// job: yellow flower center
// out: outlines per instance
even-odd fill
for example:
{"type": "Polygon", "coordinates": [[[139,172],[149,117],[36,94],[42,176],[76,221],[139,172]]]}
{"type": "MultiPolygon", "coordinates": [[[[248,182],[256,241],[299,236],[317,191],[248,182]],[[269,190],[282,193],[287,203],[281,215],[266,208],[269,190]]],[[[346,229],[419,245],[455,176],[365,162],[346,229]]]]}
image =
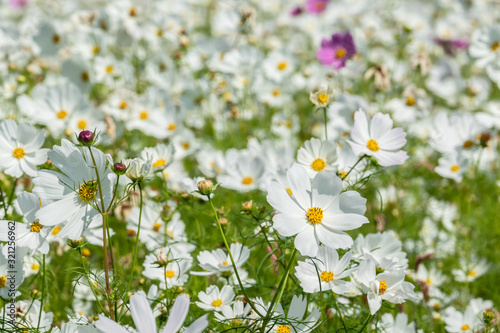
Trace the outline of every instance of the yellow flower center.
{"type": "Polygon", "coordinates": [[[40,266],[39,264],[35,263],[34,262],[31,266],[31,269],[35,271],[39,270],[40,266]]]}
{"type": "Polygon", "coordinates": [[[123,110],[124,109],[127,107],[127,102],[125,101],[121,101],[119,105],[119,108],[123,110]]]}
{"type": "Polygon", "coordinates": [[[170,125],[169,123],[168,130],[171,131],[172,131],[176,129],[176,125],[175,123],[171,123],[170,125]]]}
{"type": "Polygon", "coordinates": [[[107,66],[105,69],[106,73],[109,74],[113,73],[114,69],[114,67],[112,66],[107,66]]]}
{"type": "Polygon", "coordinates": [[[58,44],[60,42],[61,38],[58,34],[54,34],[52,38],[54,44],[58,44]]]}
{"type": "Polygon", "coordinates": [[[336,56],[337,58],[341,58],[345,56],[347,52],[345,48],[339,48],[336,52],[336,56]]]}
{"type": "Polygon", "coordinates": [[[451,167],[451,171],[454,172],[458,172],[460,170],[460,166],[458,165],[454,165],[451,167]]]}
{"type": "Polygon", "coordinates": [[[306,216],[310,223],[315,224],[321,223],[323,218],[323,211],[321,208],[317,207],[312,207],[314,208],[309,208],[307,213],[306,216]]]}
{"type": "Polygon", "coordinates": [[[281,93],[279,89],[273,89],[272,94],[274,97],[278,97],[281,93]]]}
{"type": "Polygon", "coordinates": [[[81,73],[81,79],[84,83],[85,82],[89,81],[89,76],[88,72],[85,71],[81,73]]]}
{"type": "Polygon", "coordinates": [[[43,225],[42,225],[38,222],[33,222],[31,225],[30,230],[31,232],[35,232],[39,233],[40,231],[43,227],[43,225]]]}
{"type": "Polygon", "coordinates": [[[278,70],[280,70],[281,71],[286,69],[287,67],[287,63],[283,61],[284,62],[280,62],[278,65],[278,70]]]}
{"type": "Polygon", "coordinates": [[[85,257],[89,257],[91,254],[90,250],[86,248],[82,249],[82,255],[85,257]]]}
{"type": "Polygon", "coordinates": [[[242,180],[242,184],[247,185],[249,185],[253,183],[253,178],[251,177],[244,177],[242,180]]]}
{"type": "Polygon", "coordinates": [[[411,96],[408,96],[406,101],[406,105],[409,106],[413,106],[415,103],[415,98],[411,96]]]}
{"type": "Polygon", "coordinates": [[[172,270],[166,270],[165,273],[165,277],[169,278],[173,278],[175,276],[175,272],[172,270]]]}
{"type": "Polygon", "coordinates": [[[215,307],[220,307],[222,304],[223,303],[221,299],[216,299],[218,300],[215,300],[210,304],[215,307]]]}
{"type": "Polygon", "coordinates": [[[500,47],[500,42],[496,42],[491,45],[491,50],[496,52],[500,47]]]}
{"type": "Polygon", "coordinates": [[[161,28],[157,28],[156,33],[157,36],[160,37],[163,35],[163,30],[161,28]]]}
{"type": "Polygon", "coordinates": [[[57,118],[62,119],[66,118],[68,114],[68,112],[67,111],[63,109],[64,110],[61,110],[56,114],[57,118]]]}
{"type": "Polygon", "coordinates": [[[19,159],[23,158],[26,153],[24,149],[20,147],[16,147],[13,151],[12,153],[15,158],[19,159]]]}
{"type": "Polygon", "coordinates": [[[333,273],[330,271],[323,271],[320,276],[321,280],[323,280],[325,282],[329,282],[333,280],[334,278],[334,273],[333,273]]]}
{"type": "Polygon", "coordinates": [[[432,283],[432,279],[428,278],[426,281],[427,286],[428,285],[431,285],[432,283]]]}
{"type": "Polygon", "coordinates": [[[100,49],[100,47],[98,46],[94,46],[92,49],[92,53],[95,54],[99,53],[100,49]]]}
{"type": "Polygon", "coordinates": [[[87,122],[84,120],[80,120],[77,125],[79,129],[83,130],[83,129],[87,128],[87,122]]]}
{"type": "Polygon", "coordinates": [[[142,111],[139,116],[141,120],[145,120],[148,119],[149,115],[147,111],[142,111]]]}
{"type": "Polygon", "coordinates": [[[314,169],[312,170],[318,171],[318,172],[323,170],[326,166],[326,162],[322,159],[321,158],[317,158],[312,162],[311,167],[314,169]]]}
{"type": "Polygon", "coordinates": [[[223,260],[222,265],[229,266],[229,265],[228,261],[224,261],[223,260]]]}
{"type": "Polygon", "coordinates": [[[160,159],[158,160],[151,165],[154,167],[158,167],[165,166],[166,162],[164,159],[160,159]]]}
{"type": "Polygon", "coordinates": [[[161,227],[161,223],[157,222],[155,224],[154,222],[153,229],[156,233],[157,232],[159,231],[161,227]]]}
{"type": "Polygon", "coordinates": [[[383,294],[387,289],[388,287],[385,281],[386,280],[383,280],[379,282],[379,294],[383,294]]]}
{"type": "Polygon", "coordinates": [[[380,149],[378,144],[375,140],[371,139],[367,142],[367,148],[370,149],[370,150],[375,152],[379,150],[380,149]]]}
{"type": "Polygon", "coordinates": [[[461,330],[466,331],[470,329],[470,326],[466,324],[464,324],[461,328],[461,330]]]}
{"type": "Polygon", "coordinates": [[[52,230],[52,235],[57,235],[61,230],[61,228],[57,226],[55,226],[52,230]]]}
{"type": "Polygon", "coordinates": [[[328,100],[328,95],[325,93],[320,93],[317,97],[318,101],[322,104],[326,104],[328,100]]]}
{"type": "Polygon", "coordinates": [[[135,17],[137,14],[136,9],[133,7],[132,6],[129,10],[129,15],[133,17],[135,17]]]}
{"type": "Polygon", "coordinates": [[[289,195],[292,196],[293,196],[292,190],[289,188],[286,189],[286,190],[289,195]]]}
{"type": "Polygon", "coordinates": [[[439,310],[441,306],[442,305],[438,302],[436,302],[433,306],[433,307],[435,310],[439,310]]]}
{"type": "Polygon", "coordinates": [[[477,275],[477,271],[473,269],[474,270],[469,271],[468,276],[471,277],[475,277],[477,275]]]}
{"type": "Polygon", "coordinates": [[[0,277],[0,288],[1,288],[5,287],[7,280],[5,276],[3,275],[1,276],[0,277]]]}
{"type": "Polygon", "coordinates": [[[95,181],[90,181],[80,185],[79,192],[79,196],[82,201],[89,201],[94,199],[97,191],[97,187],[95,181]]]}
{"type": "Polygon", "coordinates": [[[463,148],[468,149],[474,146],[474,142],[470,140],[468,140],[464,142],[463,147],[463,148]]]}
{"type": "Polygon", "coordinates": [[[346,177],[348,173],[344,171],[340,171],[339,174],[342,179],[346,178],[346,177]]]}
{"type": "Polygon", "coordinates": [[[279,333],[290,333],[291,331],[291,327],[287,325],[279,325],[277,328],[276,332],[279,333]]]}

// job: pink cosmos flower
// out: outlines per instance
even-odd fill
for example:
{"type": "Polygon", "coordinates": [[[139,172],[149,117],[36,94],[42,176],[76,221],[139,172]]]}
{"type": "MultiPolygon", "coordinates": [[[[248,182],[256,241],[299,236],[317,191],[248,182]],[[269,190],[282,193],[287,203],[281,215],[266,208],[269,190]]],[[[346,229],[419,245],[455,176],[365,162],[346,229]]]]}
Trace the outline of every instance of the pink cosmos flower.
{"type": "Polygon", "coordinates": [[[327,4],[328,4],[328,0],[308,0],[307,3],[306,7],[308,12],[311,13],[315,14],[319,14],[326,10],[327,4]]]}
{"type": "Polygon", "coordinates": [[[336,70],[344,67],[347,60],[353,56],[356,52],[356,47],[353,40],[352,35],[348,32],[343,33],[337,33],[332,35],[331,39],[323,39],[321,45],[321,49],[317,51],[317,57],[323,65],[328,66],[333,66],[336,70]]]}

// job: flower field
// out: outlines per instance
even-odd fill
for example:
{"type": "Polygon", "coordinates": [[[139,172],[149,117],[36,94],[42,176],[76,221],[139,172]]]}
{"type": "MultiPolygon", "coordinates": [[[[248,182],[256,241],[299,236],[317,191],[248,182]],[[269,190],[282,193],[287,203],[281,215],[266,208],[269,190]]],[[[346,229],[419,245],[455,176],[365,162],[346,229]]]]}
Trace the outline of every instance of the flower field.
{"type": "Polygon", "coordinates": [[[0,332],[103,333],[247,332],[274,333],[325,332],[449,333],[500,332],[500,244],[500,180],[499,173],[500,83],[500,4],[494,1],[312,0],[112,0],[2,0],[0,8],[0,332]]]}

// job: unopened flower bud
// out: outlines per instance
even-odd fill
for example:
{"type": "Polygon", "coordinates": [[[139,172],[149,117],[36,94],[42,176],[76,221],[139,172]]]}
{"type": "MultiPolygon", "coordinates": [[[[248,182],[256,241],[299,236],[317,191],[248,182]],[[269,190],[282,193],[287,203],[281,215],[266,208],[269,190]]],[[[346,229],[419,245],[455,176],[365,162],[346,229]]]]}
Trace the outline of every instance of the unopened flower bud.
{"type": "Polygon", "coordinates": [[[81,132],[80,133],[78,136],[78,140],[82,145],[87,146],[91,146],[94,142],[94,133],[88,130],[85,130],[81,132]]]}
{"type": "Polygon", "coordinates": [[[165,253],[161,252],[160,252],[157,257],[157,260],[158,264],[163,265],[161,266],[167,265],[168,261],[168,257],[165,253]]]}
{"type": "Polygon", "coordinates": [[[35,299],[39,297],[37,296],[40,296],[40,292],[37,289],[33,289],[31,293],[31,297],[35,299]]]}
{"type": "Polygon", "coordinates": [[[491,139],[491,134],[488,132],[484,132],[480,134],[480,144],[483,148],[487,147],[488,143],[491,139]]]}
{"type": "Polygon", "coordinates": [[[73,248],[77,248],[83,245],[84,241],[84,238],[82,237],[77,238],[79,239],[71,240],[69,241],[69,245],[73,248]]]}
{"type": "Polygon", "coordinates": [[[127,168],[125,164],[121,163],[115,163],[113,166],[113,170],[115,174],[120,175],[126,174],[125,173],[127,168]]]}
{"type": "Polygon", "coordinates": [[[228,222],[227,218],[221,217],[219,220],[220,224],[222,225],[226,225],[228,222]]]}
{"type": "Polygon", "coordinates": [[[212,193],[213,191],[213,185],[212,181],[208,180],[202,180],[198,182],[197,186],[200,193],[204,195],[208,195],[212,193]]]}
{"type": "Polygon", "coordinates": [[[483,313],[483,318],[486,324],[489,324],[494,318],[494,313],[490,311],[488,311],[483,313]]]}
{"type": "Polygon", "coordinates": [[[245,201],[247,202],[242,203],[242,208],[244,211],[248,211],[251,210],[253,205],[251,200],[249,201],[245,201]]]}

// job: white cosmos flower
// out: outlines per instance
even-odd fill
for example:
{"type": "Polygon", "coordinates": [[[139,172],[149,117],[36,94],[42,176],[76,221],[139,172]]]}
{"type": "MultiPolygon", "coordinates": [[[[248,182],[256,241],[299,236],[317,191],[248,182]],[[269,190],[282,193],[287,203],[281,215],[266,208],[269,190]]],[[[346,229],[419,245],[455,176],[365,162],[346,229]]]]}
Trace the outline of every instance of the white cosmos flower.
{"type": "Polygon", "coordinates": [[[126,176],[133,181],[140,179],[142,179],[148,175],[151,169],[152,165],[152,157],[150,156],[146,161],[140,158],[128,159],[123,162],[127,167],[126,176]]]}
{"type": "Polygon", "coordinates": [[[393,122],[389,115],[380,113],[376,113],[370,124],[364,111],[360,110],[354,114],[354,127],[351,132],[352,141],[348,141],[354,153],[359,156],[365,154],[369,156],[373,156],[381,166],[401,165],[408,157],[407,153],[399,150],[406,144],[406,134],[402,128],[393,128],[393,122]]]}
{"type": "Polygon", "coordinates": [[[241,301],[236,300],[232,305],[225,305],[221,307],[220,312],[214,312],[215,320],[220,322],[229,324],[237,322],[243,322],[247,317],[251,310],[251,306],[247,303],[246,305],[241,301]]]}
{"type": "Polygon", "coordinates": [[[174,286],[183,286],[187,281],[189,277],[188,272],[192,264],[192,260],[181,258],[173,258],[173,256],[169,255],[169,262],[164,268],[153,263],[157,261],[157,257],[151,253],[146,256],[143,266],[144,268],[143,275],[148,278],[160,281],[160,288],[163,290],[172,288],[174,286]]]}
{"type": "Polygon", "coordinates": [[[331,290],[338,294],[344,293],[346,281],[342,279],[348,276],[357,269],[353,268],[347,270],[353,253],[347,252],[340,261],[336,250],[324,246],[320,246],[317,257],[313,259],[307,259],[304,261],[299,261],[295,274],[301,283],[301,286],[305,292],[312,293],[331,290]]]}
{"type": "MultiPolygon", "coordinates": [[[[229,255],[221,249],[217,249],[213,251],[201,251],[197,257],[200,266],[207,271],[205,272],[190,272],[194,275],[206,276],[231,271],[233,271],[233,266],[229,255]]],[[[230,245],[230,249],[237,268],[240,268],[248,259],[250,255],[250,248],[239,243],[234,243],[230,245]]]]}
{"type": "Polygon", "coordinates": [[[228,285],[223,286],[221,290],[216,286],[212,285],[207,288],[206,292],[201,291],[198,295],[200,301],[195,302],[197,306],[205,310],[210,311],[214,310],[219,311],[221,310],[223,305],[231,305],[235,297],[234,291],[232,287],[228,285]]]}
{"type": "MultiPolygon", "coordinates": [[[[51,230],[53,228],[48,228],[41,225],[35,217],[35,213],[39,210],[42,204],[41,200],[35,195],[27,192],[24,192],[18,195],[17,199],[20,209],[24,216],[24,223],[15,222],[15,239],[17,247],[25,247],[29,249],[32,256],[37,251],[43,254],[47,254],[49,250],[49,244],[46,238],[51,230]]],[[[8,226],[9,221],[0,221],[1,228],[0,231],[0,241],[9,241],[8,226]]],[[[7,246],[4,249],[4,254],[6,254],[7,246]]]]}
{"type": "Polygon", "coordinates": [[[9,252],[11,260],[13,254],[15,258],[15,262],[14,264],[3,255],[4,251],[4,247],[8,247],[8,245],[4,245],[0,243],[0,296],[4,299],[10,299],[18,296],[21,294],[16,290],[20,287],[24,280],[25,276],[23,265],[23,257],[26,255],[27,251],[22,248],[15,247],[15,254],[9,252]],[[11,290],[14,289],[15,291],[11,290]]]}
{"type": "MultiPolygon", "coordinates": [[[[58,235],[62,238],[78,239],[82,235],[92,222],[102,224],[102,217],[94,207],[98,206],[101,210],[101,195],[98,189],[96,171],[88,148],[80,149],[67,140],[63,139],[60,146],[55,146],[48,154],[51,161],[61,172],[46,170],[40,171],[33,180],[34,186],[33,193],[43,200],[53,201],[39,209],[34,215],[42,226],[64,225],[58,235]]],[[[105,154],[92,146],[92,151],[95,159],[100,179],[105,210],[111,201],[116,175],[107,168],[107,159],[105,154]]]]}
{"type": "MultiPolygon", "coordinates": [[[[130,311],[134,322],[139,333],[157,333],[156,321],[154,317],[145,293],[143,291],[139,291],[130,298],[130,311]]],[[[186,317],[189,310],[190,301],[187,295],[181,293],[176,299],[170,311],[170,315],[164,328],[159,332],[164,333],[175,333],[180,329],[186,317]]],[[[100,314],[99,320],[94,323],[99,331],[106,333],[112,332],[119,333],[129,333],[129,331],[114,321],[100,314]]],[[[192,325],[183,331],[185,333],[201,333],[209,325],[205,315],[196,320],[192,325]]]]}
{"type": "Polygon", "coordinates": [[[469,52],[472,57],[476,58],[476,62],[477,66],[483,68],[490,64],[500,61],[500,25],[496,25],[492,26],[486,26],[479,30],[476,30],[473,34],[470,47],[469,48],[469,52]]]}
{"type": "Polygon", "coordinates": [[[480,317],[475,314],[472,307],[469,305],[464,313],[459,312],[459,311],[452,307],[447,308],[444,312],[443,316],[443,320],[446,325],[446,331],[452,333],[467,333],[476,332],[482,325],[480,317]]]}
{"type": "Polygon", "coordinates": [[[296,234],[295,245],[302,255],[317,256],[319,243],[334,249],[351,247],[353,243],[352,237],[342,231],[356,229],[369,220],[364,216],[366,199],[362,198],[356,191],[349,191],[340,194],[342,188],[342,180],[334,173],[320,172],[311,180],[305,169],[299,165],[295,165],[287,171],[287,177],[290,184],[291,196],[284,187],[273,181],[268,188],[267,201],[279,212],[273,217],[274,227],[282,236],[288,237],[296,234]]]}
{"type": "Polygon", "coordinates": [[[336,152],[336,146],[334,142],[330,140],[323,141],[313,138],[304,143],[304,147],[301,147],[298,152],[297,159],[298,163],[306,169],[310,177],[313,178],[319,171],[327,171],[332,172],[337,171],[333,165],[336,160],[337,155],[336,152]]]}
{"type": "Polygon", "coordinates": [[[25,173],[32,177],[36,176],[38,171],[36,166],[45,163],[47,159],[47,153],[49,149],[41,148],[45,139],[44,130],[37,132],[34,126],[23,123],[17,125],[14,120],[8,119],[0,122],[0,170],[4,170],[5,173],[14,177],[20,177],[25,173]]]}

